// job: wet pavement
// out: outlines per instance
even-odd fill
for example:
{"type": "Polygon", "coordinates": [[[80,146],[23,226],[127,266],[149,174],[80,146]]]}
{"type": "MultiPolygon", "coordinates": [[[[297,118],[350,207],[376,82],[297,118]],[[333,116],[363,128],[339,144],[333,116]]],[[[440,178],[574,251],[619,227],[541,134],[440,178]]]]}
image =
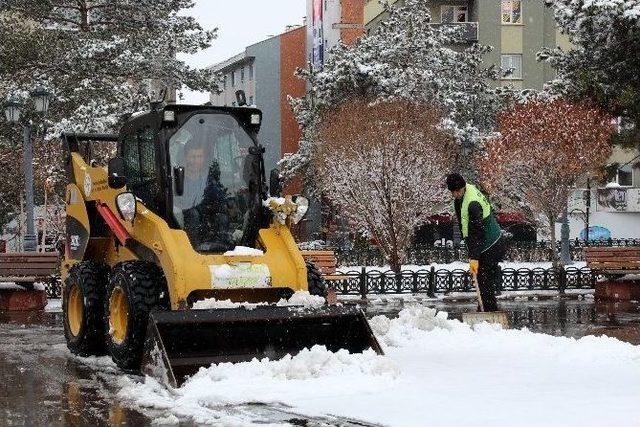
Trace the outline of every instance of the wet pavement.
{"type": "MultiPolygon", "coordinates": [[[[115,396],[119,380],[124,374],[102,359],[90,361],[73,357],[65,347],[62,324],[62,312],[22,313],[0,312],[0,422],[0,426],[84,426],[88,425],[133,426],[150,425],[153,413],[146,410],[145,414],[121,406],[115,396]]],[[[500,301],[502,309],[508,311],[513,327],[526,327],[533,331],[578,338],[587,335],[609,335],[640,346],[640,302],[602,304],[589,300],[552,298],[544,300],[530,300],[500,301]]],[[[255,404],[220,408],[221,413],[245,415],[255,424],[277,423],[308,426],[358,426],[371,425],[352,420],[332,417],[310,418],[298,415],[285,406],[278,407],[255,404]]],[[[456,302],[386,299],[362,304],[368,316],[383,314],[394,317],[405,305],[422,304],[449,312],[451,317],[460,319],[462,312],[474,310],[474,302],[456,302]]],[[[190,425],[187,419],[179,425],[190,425]]]]}

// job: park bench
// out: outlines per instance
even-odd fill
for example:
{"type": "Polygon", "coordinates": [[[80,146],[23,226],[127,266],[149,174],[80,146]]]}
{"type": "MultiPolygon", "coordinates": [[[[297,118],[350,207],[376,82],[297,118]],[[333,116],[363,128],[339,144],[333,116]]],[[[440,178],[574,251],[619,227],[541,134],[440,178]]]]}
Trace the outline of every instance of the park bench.
{"type": "Polygon", "coordinates": [[[346,276],[336,273],[337,267],[337,259],[333,250],[303,250],[302,253],[304,259],[316,265],[320,271],[324,280],[335,280],[344,279],[346,276]]]}
{"type": "Polygon", "coordinates": [[[585,250],[585,258],[588,268],[609,277],[619,276],[629,274],[640,274],[640,247],[587,247],[585,250]]]}
{"type": "Polygon", "coordinates": [[[27,289],[32,289],[35,282],[54,282],[58,280],[59,270],[59,258],[57,252],[46,252],[42,253],[32,252],[25,252],[21,253],[0,253],[0,282],[10,282],[15,283],[27,289]]]}

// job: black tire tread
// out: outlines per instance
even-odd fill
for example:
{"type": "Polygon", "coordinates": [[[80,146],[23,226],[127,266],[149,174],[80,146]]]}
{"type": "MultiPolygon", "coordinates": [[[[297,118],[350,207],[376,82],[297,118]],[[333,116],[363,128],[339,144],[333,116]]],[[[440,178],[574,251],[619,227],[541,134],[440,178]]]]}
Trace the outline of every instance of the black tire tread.
{"type": "Polygon", "coordinates": [[[72,267],[66,280],[63,292],[64,333],[68,348],[74,354],[82,356],[102,355],[106,354],[105,339],[105,325],[103,315],[105,290],[109,268],[104,264],[93,261],[82,261],[72,267]],[[68,296],[71,286],[74,281],[80,289],[86,304],[83,308],[83,322],[78,337],[73,337],[70,331],[67,319],[67,312],[68,296]]]}
{"type": "Polygon", "coordinates": [[[169,299],[166,282],[161,270],[157,265],[144,261],[126,261],[115,266],[110,277],[104,311],[105,325],[109,324],[108,314],[109,315],[108,300],[114,287],[118,285],[116,281],[121,275],[129,283],[124,283],[125,291],[129,300],[129,314],[127,335],[121,345],[114,343],[108,334],[106,338],[108,348],[114,362],[123,369],[130,370],[136,370],[140,367],[146,334],[149,314],[152,310],[160,308],[169,308],[169,299]]]}

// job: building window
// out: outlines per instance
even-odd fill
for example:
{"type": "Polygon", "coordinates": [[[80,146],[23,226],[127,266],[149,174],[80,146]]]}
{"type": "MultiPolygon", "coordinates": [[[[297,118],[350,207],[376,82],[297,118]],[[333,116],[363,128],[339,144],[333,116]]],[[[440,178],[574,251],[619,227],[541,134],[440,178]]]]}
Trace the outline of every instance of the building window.
{"type": "Polygon", "coordinates": [[[223,88],[226,89],[227,89],[227,75],[224,75],[223,80],[223,88]]]}
{"type": "Polygon", "coordinates": [[[443,5],[441,8],[441,23],[468,22],[468,10],[466,6],[443,5]]]}
{"type": "Polygon", "coordinates": [[[235,71],[233,71],[230,73],[231,77],[231,87],[235,87],[235,71]]]}
{"type": "Polygon", "coordinates": [[[521,0],[502,0],[501,5],[501,19],[503,24],[522,24],[522,17],[521,0]]]}
{"type": "Polygon", "coordinates": [[[625,165],[618,168],[617,173],[617,181],[618,185],[622,186],[629,187],[633,186],[633,169],[631,165],[625,165]]]}
{"type": "Polygon", "coordinates": [[[240,69],[240,82],[243,83],[244,83],[245,77],[245,72],[244,67],[240,69]]]}
{"type": "Polygon", "coordinates": [[[501,67],[503,71],[510,71],[510,74],[503,78],[508,79],[522,79],[523,74],[522,71],[522,54],[508,54],[506,55],[501,55],[501,67]]]}
{"type": "Polygon", "coordinates": [[[250,64],[248,68],[248,74],[249,81],[252,81],[254,78],[254,73],[253,64],[250,64]]]}

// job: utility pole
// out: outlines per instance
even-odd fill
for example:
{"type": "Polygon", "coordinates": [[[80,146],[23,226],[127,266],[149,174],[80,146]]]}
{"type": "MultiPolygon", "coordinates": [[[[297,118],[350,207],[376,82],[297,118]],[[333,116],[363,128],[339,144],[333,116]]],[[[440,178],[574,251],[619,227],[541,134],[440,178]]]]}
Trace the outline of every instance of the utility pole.
{"type": "Polygon", "coordinates": [[[590,244],[589,243],[589,236],[590,218],[591,196],[590,178],[587,178],[586,209],[586,219],[585,223],[586,227],[585,232],[586,233],[585,237],[586,245],[590,244]]]}
{"type": "MultiPolygon", "coordinates": [[[[564,207],[562,216],[561,235],[561,258],[563,265],[571,264],[569,241],[569,234],[568,211],[568,200],[564,207]]],[[[555,242],[552,243],[555,244],[555,242]]]]}
{"type": "Polygon", "coordinates": [[[24,238],[24,251],[29,252],[35,252],[37,249],[37,239],[35,231],[34,216],[34,200],[33,177],[33,155],[32,132],[32,125],[28,122],[23,125],[23,134],[24,138],[23,145],[23,165],[25,177],[26,221],[26,232],[24,238]]]}

